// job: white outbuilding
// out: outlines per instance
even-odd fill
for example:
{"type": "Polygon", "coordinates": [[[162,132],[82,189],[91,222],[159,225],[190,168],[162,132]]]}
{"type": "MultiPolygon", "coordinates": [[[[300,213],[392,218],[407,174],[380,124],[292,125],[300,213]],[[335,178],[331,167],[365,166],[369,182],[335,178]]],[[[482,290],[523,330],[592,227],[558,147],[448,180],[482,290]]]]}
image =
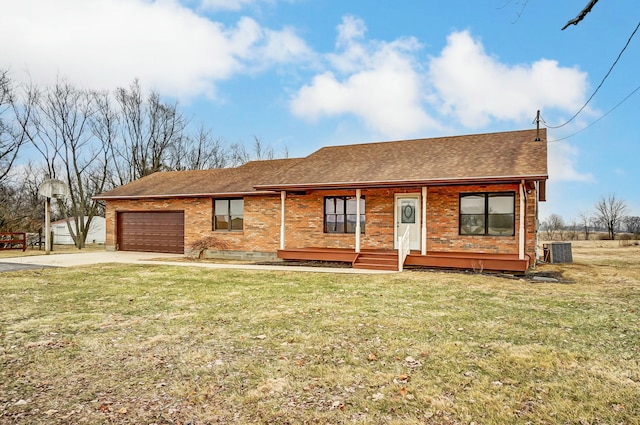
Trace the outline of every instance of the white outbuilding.
{"type": "MultiPolygon", "coordinates": [[[[104,244],[106,239],[106,225],[104,217],[96,216],[91,220],[90,228],[86,240],[86,244],[104,244]]],[[[73,245],[74,242],[68,228],[67,223],[64,219],[52,223],[53,238],[54,244],[67,245],[73,245]]],[[[75,230],[75,218],[71,217],[70,216],[69,221],[71,228],[75,230]]],[[[85,224],[88,218],[89,217],[84,216],[85,224]]]]}

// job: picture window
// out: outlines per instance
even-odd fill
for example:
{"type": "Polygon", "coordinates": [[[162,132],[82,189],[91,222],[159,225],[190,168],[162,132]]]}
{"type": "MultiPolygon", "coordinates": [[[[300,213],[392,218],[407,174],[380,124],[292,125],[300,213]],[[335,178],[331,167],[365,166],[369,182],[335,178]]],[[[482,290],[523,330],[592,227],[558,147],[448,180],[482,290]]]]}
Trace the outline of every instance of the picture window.
{"type": "MultiPolygon", "coordinates": [[[[325,197],[324,204],[324,229],[325,233],[356,233],[357,211],[357,197],[339,196],[337,197],[325,197]]],[[[360,223],[361,233],[365,233],[365,197],[360,197],[360,223]]]]}
{"type": "Polygon", "coordinates": [[[460,235],[497,236],[511,236],[515,235],[515,192],[499,192],[497,193],[482,193],[460,194],[460,203],[459,231],[460,235]]]}

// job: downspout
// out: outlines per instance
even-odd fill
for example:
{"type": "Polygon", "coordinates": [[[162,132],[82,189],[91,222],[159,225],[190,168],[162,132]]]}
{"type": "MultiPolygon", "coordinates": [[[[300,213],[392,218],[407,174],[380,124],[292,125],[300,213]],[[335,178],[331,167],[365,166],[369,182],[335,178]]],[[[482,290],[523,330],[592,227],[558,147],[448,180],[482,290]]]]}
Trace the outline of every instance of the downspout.
{"type": "Polygon", "coordinates": [[[427,226],[426,221],[427,213],[426,208],[427,210],[427,187],[422,187],[422,215],[421,222],[422,220],[421,233],[421,255],[425,256],[427,252],[427,226]]]}
{"type": "Polygon", "coordinates": [[[282,191],[280,192],[281,202],[281,212],[280,235],[280,250],[284,250],[285,248],[285,209],[286,191],[282,191]]]}
{"type": "Polygon", "coordinates": [[[360,206],[361,193],[361,189],[356,189],[356,216],[355,239],[355,252],[360,254],[361,234],[361,230],[360,217],[361,213],[360,206]]]}
{"type": "Polygon", "coordinates": [[[525,183],[523,179],[520,184],[520,211],[519,240],[519,259],[524,261],[525,255],[525,245],[526,237],[525,230],[526,208],[526,198],[525,183]]]}

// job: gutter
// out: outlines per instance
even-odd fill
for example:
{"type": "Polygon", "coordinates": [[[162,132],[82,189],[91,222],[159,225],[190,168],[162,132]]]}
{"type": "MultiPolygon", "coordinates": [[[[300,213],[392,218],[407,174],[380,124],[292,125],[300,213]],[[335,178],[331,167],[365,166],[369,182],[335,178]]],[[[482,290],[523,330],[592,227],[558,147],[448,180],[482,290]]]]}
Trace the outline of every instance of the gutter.
{"type": "Polygon", "coordinates": [[[199,198],[222,197],[241,197],[248,196],[271,195],[278,195],[278,192],[263,190],[264,191],[241,192],[229,192],[207,193],[195,193],[173,194],[162,194],[140,195],[110,195],[104,196],[98,195],[90,198],[94,200],[124,200],[147,199],[164,199],[187,198],[199,198]]]}

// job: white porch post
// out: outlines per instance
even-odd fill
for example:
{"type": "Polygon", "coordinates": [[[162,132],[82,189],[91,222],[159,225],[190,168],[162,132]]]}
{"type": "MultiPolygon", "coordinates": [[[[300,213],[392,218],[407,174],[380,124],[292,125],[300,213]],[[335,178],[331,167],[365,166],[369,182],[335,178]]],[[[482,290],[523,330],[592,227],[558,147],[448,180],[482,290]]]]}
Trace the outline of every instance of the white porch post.
{"type": "Polygon", "coordinates": [[[280,192],[281,202],[281,212],[280,235],[280,249],[283,250],[285,249],[285,207],[286,191],[282,191],[280,192]]]}
{"type": "Polygon", "coordinates": [[[421,212],[422,210],[421,225],[421,255],[426,255],[427,249],[427,225],[426,221],[427,213],[427,187],[422,187],[422,207],[421,212]]]}
{"type": "Polygon", "coordinates": [[[519,229],[519,259],[523,260],[525,256],[525,236],[526,238],[525,229],[525,216],[526,208],[525,199],[526,195],[525,191],[524,180],[520,184],[520,204],[520,211],[519,218],[520,222],[519,229]]]}
{"type": "Polygon", "coordinates": [[[360,209],[361,189],[356,189],[356,218],[355,237],[356,235],[355,242],[355,252],[358,253],[360,252],[360,246],[361,230],[360,217],[361,213],[360,209]]]}

